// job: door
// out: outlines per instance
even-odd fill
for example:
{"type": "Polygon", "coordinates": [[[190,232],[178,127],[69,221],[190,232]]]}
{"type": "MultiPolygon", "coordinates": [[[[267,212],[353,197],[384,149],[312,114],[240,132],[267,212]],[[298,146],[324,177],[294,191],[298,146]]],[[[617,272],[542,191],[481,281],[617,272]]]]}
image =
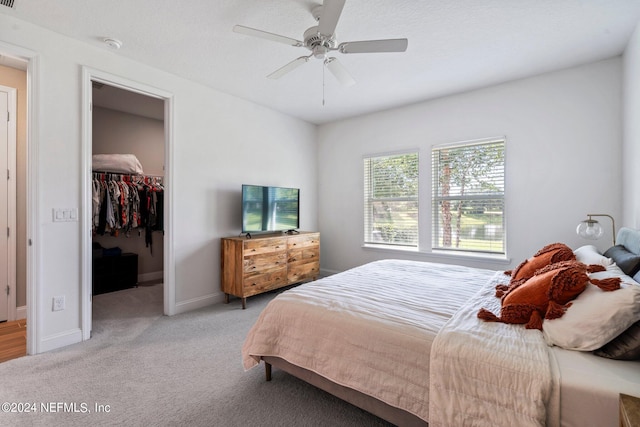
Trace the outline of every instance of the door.
{"type": "Polygon", "coordinates": [[[16,229],[15,223],[16,201],[15,188],[16,129],[16,89],[0,85],[0,321],[12,320],[15,315],[15,298],[16,286],[15,266],[16,258],[15,237],[16,229]]]}

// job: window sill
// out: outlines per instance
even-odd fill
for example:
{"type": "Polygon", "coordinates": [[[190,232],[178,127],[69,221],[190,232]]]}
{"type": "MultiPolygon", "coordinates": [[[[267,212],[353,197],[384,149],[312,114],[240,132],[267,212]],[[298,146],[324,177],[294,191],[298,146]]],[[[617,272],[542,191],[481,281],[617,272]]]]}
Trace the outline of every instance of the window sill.
{"type": "Polygon", "coordinates": [[[388,245],[381,245],[363,244],[362,249],[399,254],[401,253],[415,255],[423,255],[432,258],[450,261],[453,260],[478,261],[485,263],[492,263],[498,265],[508,265],[512,260],[505,255],[501,255],[479,254],[471,252],[462,252],[440,251],[436,250],[432,251],[422,251],[417,248],[411,248],[388,245]]]}

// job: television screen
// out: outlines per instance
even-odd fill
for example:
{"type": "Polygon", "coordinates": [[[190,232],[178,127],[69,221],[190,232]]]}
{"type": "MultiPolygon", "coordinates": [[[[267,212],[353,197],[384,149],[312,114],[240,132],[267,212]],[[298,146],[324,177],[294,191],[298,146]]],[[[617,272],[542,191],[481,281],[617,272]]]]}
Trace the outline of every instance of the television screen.
{"type": "Polygon", "coordinates": [[[242,185],[242,232],[244,233],[293,230],[299,228],[299,189],[278,187],[247,185],[242,185]]]}

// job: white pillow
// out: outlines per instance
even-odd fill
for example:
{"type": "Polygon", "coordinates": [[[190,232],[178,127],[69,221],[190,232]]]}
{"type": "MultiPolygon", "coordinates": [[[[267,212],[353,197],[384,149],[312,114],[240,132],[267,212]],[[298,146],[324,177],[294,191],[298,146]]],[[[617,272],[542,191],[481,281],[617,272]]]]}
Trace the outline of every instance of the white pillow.
{"type": "Polygon", "coordinates": [[[107,172],[127,174],[143,174],[143,169],[141,164],[137,157],[133,154],[94,154],[92,157],[92,167],[93,171],[107,172]]]}
{"type": "Polygon", "coordinates": [[[590,351],[600,348],[616,337],[640,319],[640,284],[622,273],[616,265],[608,267],[607,271],[590,274],[590,278],[597,279],[602,279],[610,277],[620,277],[622,281],[620,289],[608,292],[604,292],[590,282],[584,290],[573,302],[561,318],[543,321],[543,335],[548,345],[554,345],[571,350],[590,351]]]}
{"type": "Polygon", "coordinates": [[[577,260],[587,265],[596,264],[606,267],[613,264],[613,260],[599,253],[596,247],[592,245],[585,245],[573,251],[577,260]]]}

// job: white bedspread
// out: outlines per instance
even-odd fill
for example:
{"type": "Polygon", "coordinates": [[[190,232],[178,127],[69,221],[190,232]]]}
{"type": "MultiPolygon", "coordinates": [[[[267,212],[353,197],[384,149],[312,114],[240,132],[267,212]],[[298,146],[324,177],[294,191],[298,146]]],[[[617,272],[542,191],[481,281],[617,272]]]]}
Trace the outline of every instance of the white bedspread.
{"type": "Polygon", "coordinates": [[[484,307],[499,315],[500,301],[494,296],[496,284],[506,282],[507,277],[499,271],[486,286],[466,303],[445,325],[434,341],[431,349],[430,416],[429,427],[450,426],[559,426],[559,388],[555,361],[539,330],[527,330],[523,326],[498,323],[487,323],[477,319],[478,308],[484,307]]]}
{"type": "Polygon", "coordinates": [[[386,260],[375,262],[298,287],[280,294],[266,307],[249,333],[242,349],[243,363],[246,370],[258,364],[261,356],[275,356],[321,375],[334,382],[372,396],[392,406],[403,409],[425,420],[429,420],[429,355],[433,339],[448,319],[494,275],[493,271],[470,268],[461,266],[396,260],[386,260]]]}

